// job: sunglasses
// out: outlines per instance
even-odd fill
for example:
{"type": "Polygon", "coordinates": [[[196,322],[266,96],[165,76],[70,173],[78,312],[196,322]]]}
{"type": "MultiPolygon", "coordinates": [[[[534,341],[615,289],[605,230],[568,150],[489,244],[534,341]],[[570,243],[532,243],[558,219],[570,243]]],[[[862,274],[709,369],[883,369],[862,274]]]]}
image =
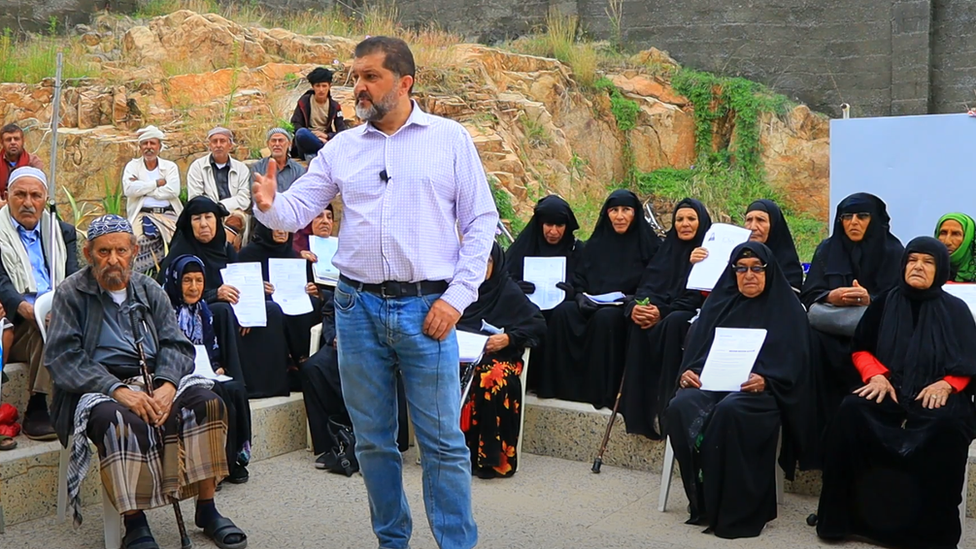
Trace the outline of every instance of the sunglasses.
{"type": "Polygon", "coordinates": [[[842,220],[846,221],[850,221],[855,217],[860,220],[865,221],[870,220],[871,216],[870,212],[860,212],[856,213],[845,213],[840,216],[842,220]]]}
{"type": "Polygon", "coordinates": [[[739,265],[735,265],[731,266],[732,270],[737,274],[744,274],[751,270],[752,272],[757,274],[764,273],[767,268],[767,263],[762,265],[756,265],[749,267],[739,265]]]}

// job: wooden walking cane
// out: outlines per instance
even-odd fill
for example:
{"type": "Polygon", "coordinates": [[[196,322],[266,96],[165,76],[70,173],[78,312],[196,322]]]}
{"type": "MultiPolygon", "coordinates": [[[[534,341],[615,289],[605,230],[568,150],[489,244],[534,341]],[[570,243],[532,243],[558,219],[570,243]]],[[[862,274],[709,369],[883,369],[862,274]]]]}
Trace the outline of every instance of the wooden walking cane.
{"type": "Polygon", "coordinates": [[[590,470],[598,475],[601,471],[601,467],[603,462],[602,458],[607,447],[618,410],[621,397],[626,377],[626,368],[622,375],[620,384],[610,418],[597,455],[590,470]]]}
{"type": "MultiPolygon", "coordinates": [[[[135,319],[135,309],[141,306],[141,304],[133,304],[130,307],[130,320],[135,331],[141,322],[141,330],[135,342],[139,355],[140,368],[143,378],[148,396],[152,399],[154,392],[152,378],[147,363],[143,345],[143,341],[146,333],[148,333],[148,328],[143,318],[135,319]]],[[[181,540],[181,549],[192,549],[192,543],[187,533],[184,518],[177,498],[170,496],[181,540]]],[[[161,444],[164,439],[164,432],[162,427],[155,426],[156,435],[161,444]]],[[[171,409],[171,413],[177,412],[171,409]]]]}

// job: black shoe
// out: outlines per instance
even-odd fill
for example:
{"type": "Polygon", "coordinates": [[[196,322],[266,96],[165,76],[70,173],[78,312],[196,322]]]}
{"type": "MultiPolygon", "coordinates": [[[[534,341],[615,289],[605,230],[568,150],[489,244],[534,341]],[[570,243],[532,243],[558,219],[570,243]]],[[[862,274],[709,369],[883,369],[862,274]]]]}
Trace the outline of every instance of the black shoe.
{"type": "Polygon", "coordinates": [[[228,482],[234,484],[243,484],[249,481],[249,473],[246,467],[238,464],[234,466],[230,472],[229,476],[225,478],[222,482],[228,482]]]}
{"type": "Polygon", "coordinates": [[[30,409],[25,412],[23,424],[23,433],[30,439],[40,441],[45,441],[54,440],[58,438],[52,424],[51,419],[46,406],[30,410],[30,409]]]}
{"type": "Polygon", "coordinates": [[[322,454],[315,460],[315,468],[322,470],[330,470],[338,465],[338,459],[333,450],[322,454]]]}

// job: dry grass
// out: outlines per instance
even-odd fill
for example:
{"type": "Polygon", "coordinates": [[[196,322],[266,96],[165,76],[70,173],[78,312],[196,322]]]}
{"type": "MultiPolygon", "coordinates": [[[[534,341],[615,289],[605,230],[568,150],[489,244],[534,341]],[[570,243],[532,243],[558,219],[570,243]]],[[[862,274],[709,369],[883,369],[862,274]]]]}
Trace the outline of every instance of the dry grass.
{"type": "Polygon", "coordinates": [[[58,51],[64,52],[62,74],[65,79],[78,78],[97,75],[98,69],[97,65],[89,61],[86,49],[77,37],[65,38],[37,35],[31,35],[22,40],[15,39],[11,29],[6,28],[0,36],[0,82],[19,82],[35,84],[46,78],[53,78],[56,73],[56,59],[58,51]]]}
{"type": "Polygon", "coordinates": [[[590,87],[597,79],[597,73],[601,60],[601,54],[595,44],[581,39],[578,16],[564,14],[555,8],[550,8],[543,31],[516,40],[508,44],[508,49],[526,54],[554,58],[567,65],[571,68],[577,82],[586,87],[590,87]]]}

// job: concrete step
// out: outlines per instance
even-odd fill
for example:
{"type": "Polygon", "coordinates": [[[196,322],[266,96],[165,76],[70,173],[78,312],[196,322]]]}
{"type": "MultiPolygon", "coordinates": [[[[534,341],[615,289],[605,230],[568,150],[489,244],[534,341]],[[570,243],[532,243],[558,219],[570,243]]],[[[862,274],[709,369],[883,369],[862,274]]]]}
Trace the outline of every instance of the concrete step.
{"type": "Polygon", "coordinates": [[[28,384],[29,376],[28,365],[24,363],[8,363],[3,369],[9,379],[0,389],[0,403],[8,403],[14,406],[22,416],[29,398],[28,391],[28,384]]]}
{"type": "MultiPolygon", "coordinates": [[[[552,399],[540,399],[528,394],[524,406],[526,413],[523,452],[583,462],[588,470],[596,456],[610,416],[610,409],[594,410],[591,405],[552,399]]],[[[624,419],[618,415],[603,460],[604,464],[645,471],[661,475],[665,445],[663,441],[652,441],[642,436],[627,434],[624,419]]],[[[785,481],[785,491],[802,495],[819,496],[821,485],[821,475],[819,471],[798,471],[794,481],[785,481]]],[[[967,516],[976,518],[976,441],[969,449],[967,504],[967,516]]],[[[679,474],[676,466],[674,476],[679,474]]]]}
{"type": "MultiPolygon", "coordinates": [[[[58,466],[61,446],[58,442],[36,442],[19,435],[17,449],[0,453],[0,532],[5,521],[7,526],[56,514],[58,466]]],[[[252,424],[252,463],[305,448],[305,411],[301,393],[294,393],[290,396],[251,400],[252,424]]],[[[95,459],[82,487],[82,498],[84,506],[100,502],[99,475],[95,459]]],[[[3,391],[5,400],[7,391],[5,386],[3,391]]]]}

